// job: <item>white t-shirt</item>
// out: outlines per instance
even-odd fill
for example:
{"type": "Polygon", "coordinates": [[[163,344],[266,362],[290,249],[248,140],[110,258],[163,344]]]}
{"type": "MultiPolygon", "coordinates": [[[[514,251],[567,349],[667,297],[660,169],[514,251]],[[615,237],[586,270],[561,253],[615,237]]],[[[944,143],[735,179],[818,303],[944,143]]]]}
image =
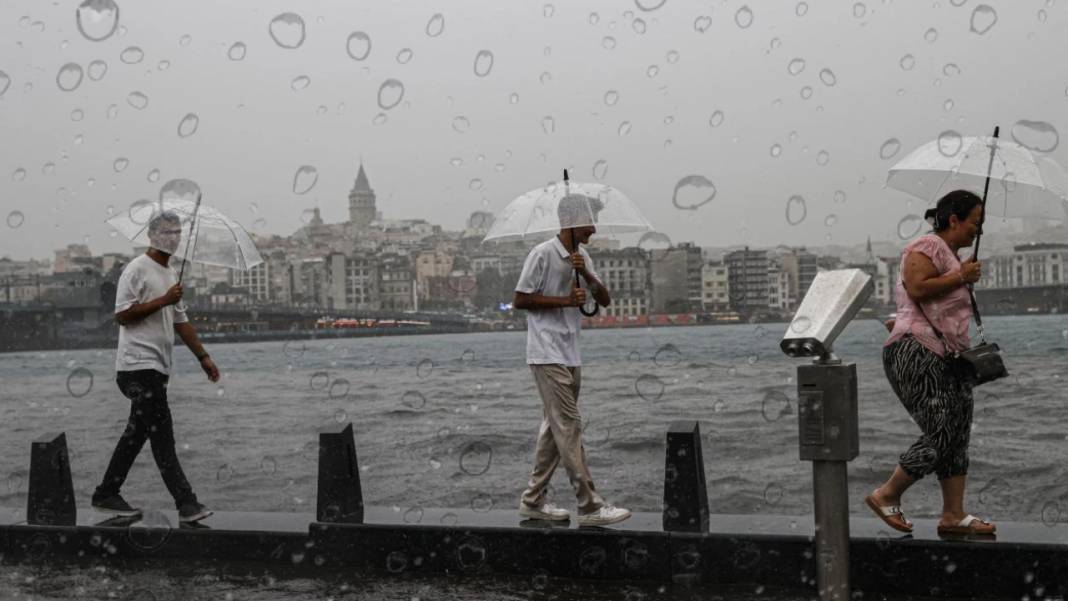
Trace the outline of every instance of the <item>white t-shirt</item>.
{"type": "MultiPolygon", "coordinates": [[[[174,341],[174,324],[188,322],[185,311],[179,308],[180,304],[164,307],[139,321],[120,326],[116,363],[116,371],[128,371],[152,369],[169,375],[172,362],[172,353],[174,341]]],[[[142,304],[164,295],[170,287],[177,283],[177,275],[171,267],[164,267],[143,253],[131,261],[124,269],[117,284],[115,314],[123,311],[136,304],[142,304]]]]}
{"type": "MultiPolygon", "coordinates": [[[[582,316],[577,306],[527,311],[527,364],[557,364],[573,367],[581,366],[579,343],[580,325],[582,316]]],[[[531,250],[524,263],[523,269],[515,290],[524,293],[533,293],[549,296],[570,296],[576,274],[570,262],[570,254],[556,236],[531,250]]],[[[592,260],[586,250],[580,246],[579,250],[590,273],[598,279],[592,260]]]]}

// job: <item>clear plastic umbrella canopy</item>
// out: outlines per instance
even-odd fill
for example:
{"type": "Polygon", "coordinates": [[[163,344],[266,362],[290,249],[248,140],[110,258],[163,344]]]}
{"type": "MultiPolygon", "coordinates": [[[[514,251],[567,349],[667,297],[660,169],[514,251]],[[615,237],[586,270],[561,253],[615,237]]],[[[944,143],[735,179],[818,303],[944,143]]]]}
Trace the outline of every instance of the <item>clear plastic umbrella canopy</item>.
{"type": "Polygon", "coordinates": [[[201,203],[197,209],[197,201],[185,198],[169,198],[156,201],[143,200],[133,203],[128,209],[109,218],[107,223],[133,242],[158,249],[188,261],[243,270],[247,270],[263,262],[262,258],[247,232],[239,223],[216,209],[201,203]],[[149,226],[154,218],[162,213],[170,213],[177,217],[180,233],[173,235],[173,221],[163,225],[152,233],[149,226]]]}
{"type": "Polygon", "coordinates": [[[528,192],[510,202],[496,218],[483,241],[511,241],[542,237],[565,228],[594,225],[599,233],[618,234],[653,231],[653,228],[634,203],[616,188],[604,184],[561,181],[528,192]]]}
{"type": "Polygon", "coordinates": [[[892,167],[888,173],[887,186],[933,203],[946,193],[958,189],[968,190],[982,196],[989,167],[990,183],[986,206],[988,214],[1011,218],[1034,218],[1064,221],[1068,215],[1068,176],[1058,163],[1015,142],[993,137],[961,137],[950,132],[918,148],[892,167]]]}

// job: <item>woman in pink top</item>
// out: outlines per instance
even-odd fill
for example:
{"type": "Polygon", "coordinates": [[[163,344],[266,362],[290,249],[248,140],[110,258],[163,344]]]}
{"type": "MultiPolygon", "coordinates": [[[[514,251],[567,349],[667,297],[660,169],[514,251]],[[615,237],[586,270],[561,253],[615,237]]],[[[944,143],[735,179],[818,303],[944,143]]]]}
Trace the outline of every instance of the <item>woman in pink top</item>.
{"type": "Polygon", "coordinates": [[[943,507],[938,527],[938,534],[994,534],[995,525],[964,512],[963,502],[968,466],[968,448],[973,409],[972,388],[954,375],[948,354],[969,348],[969,327],[973,312],[967,286],[980,278],[980,263],[972,257],[962,262],[958,256],[959,250],[972,244],[979,231],[982,214],[981,198],[970,192],[959,190],[947,194],[924,216],[934,225],[934,231],[909,243],[902,253],[899,281],[896,286],[897,316],[883,351],[884,369],[893,390],[922,432],[918,440],[901,455],[893,473],[886,482],[866,497],[865,502],[888,526],[903,532],[912,532],[912,525],[900,511],[901,495],[917,480],[932,472],[937,474],[942,489],[943,507]]]}

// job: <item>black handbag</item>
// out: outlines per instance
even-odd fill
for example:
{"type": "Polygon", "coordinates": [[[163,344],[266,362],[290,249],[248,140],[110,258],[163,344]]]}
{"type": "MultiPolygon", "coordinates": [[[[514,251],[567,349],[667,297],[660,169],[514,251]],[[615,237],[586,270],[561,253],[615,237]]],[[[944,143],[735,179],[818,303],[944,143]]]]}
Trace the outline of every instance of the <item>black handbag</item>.
{"type": "Polygon", "coordinates": [[[930,320],[919,303],[914,301],[917,306],[945,348],[946,358],[954,374],[962,381],[974,387],[992,381],[1008,376],[1008,372],[1001,355],[1000,347],[995,343],[986,341],[979,311],[973,289],[968,285],[975,320],[981,343],[963,351],[954,351],[950,350],[943,334],[930,320]]]}

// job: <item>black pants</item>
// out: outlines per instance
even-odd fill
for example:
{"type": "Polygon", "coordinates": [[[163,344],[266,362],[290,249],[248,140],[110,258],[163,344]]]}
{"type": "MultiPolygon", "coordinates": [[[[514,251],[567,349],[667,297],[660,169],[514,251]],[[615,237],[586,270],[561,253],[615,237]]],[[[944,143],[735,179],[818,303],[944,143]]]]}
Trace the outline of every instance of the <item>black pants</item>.
{"type": "Polygon", "coordinates": [[[102,482],[93,495],[94,500],[118,494],[136,458],[147,440],[151,442],[152,452],[165,484],[178,507],[187,502],[197,502],[196,497],[182,470],[176,453],[172,419],[167,400],[167,388],[168,376],[154,369],[131,371],[118,371],[116,379],[119,389],[131,402],[131,409],[126,428],[113,453],[102,482]]]}

